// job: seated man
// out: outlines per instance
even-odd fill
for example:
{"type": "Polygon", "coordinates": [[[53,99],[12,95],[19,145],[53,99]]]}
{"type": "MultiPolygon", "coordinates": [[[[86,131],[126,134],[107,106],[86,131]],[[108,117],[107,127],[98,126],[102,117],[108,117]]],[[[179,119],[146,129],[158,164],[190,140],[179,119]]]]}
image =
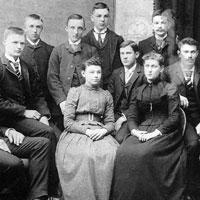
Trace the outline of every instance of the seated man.
{"type": "Polygon", "coordinates": [[[48,183],[49,163],[50,147],[50,143],[47,138],[39,137],[26,137],[22,134],[14,129],[9,129],[4,127],[0,127],[0,190],[0,200],[25,200],[28,191],[28,200],[46,200],[48,197],[48,183]],[[26,172],[21,158],[29,158],[29,166],[28,170],[29,180],[28,184],[25,172],[26,172]]]}
{"type": "Polygon", "coordinates": [[[26,136],[35,137],[45,137],[51,140],[51,151],[52,149],[51,157],[50,174],[49,185],[53,188],[49,190],[49,194],[53,196],[56,192],[56,186],[58,183],[58,176],[57,171],[55,165],[55,159],[56,137],[52,128],[50,128],[48,120],[50,117],[50,113],[45,100],[40,86],[35,78],[33,71],[27,65],[23,60],[19,58],[23,50],[25,43],[25,37],[24,32],[21,28],[15,27],[8,27],[4,33],[3,44],[5,48],[5,54],[1,57],[0,70],[0,109],[1,113],[0,118],[0,124],[4,124],[5,126],[13,128],[20,132],[26,136]]]}
{"type": "Polygon", "coordinates": [[[115,121],[116,119],[115,125],[115,129],[116,133],[115,138],[120,144],[126,136],[127,132],[126,127],[127,126],[125,122],[127,121],[127,113],[129,105],[131,98],[131,93],[134,93],[136,88],[139,86],[142,80],[143,70],[142,66],[141,66],[137,63],[137,59],[139,55],[139,50],[137,45],[135,42],[128,40],[129,41],[124,41],[120,46],[120,55],[121,61],[124,65],[122,67],[115,70],[114,71],[111,77],[108,87],[109,92],[112,94],[114,101],[114,105],[115,121]]]}
{"type": "Polygon", "coordinates": [[[187,122],[185,134],[185,141],[188,153],[188,186],[191,187],[187,190],[193,189],[196,184],[200,182],[200,176],[199,169],[200,171],[199,158],[200,151],[199,147],[200,125],[200,71],[199,67],[195,65],[195,61],[197,57],[198,53],[198,46],[197,41],[191,38],[184,38],[178,43],[179,48],[178,52],[180,60],[172,65],[171,65],[166,69],[170,77],[172,82],[176,85],[180,94],[180,98],[181,104],[186,114],[187,122]]]}

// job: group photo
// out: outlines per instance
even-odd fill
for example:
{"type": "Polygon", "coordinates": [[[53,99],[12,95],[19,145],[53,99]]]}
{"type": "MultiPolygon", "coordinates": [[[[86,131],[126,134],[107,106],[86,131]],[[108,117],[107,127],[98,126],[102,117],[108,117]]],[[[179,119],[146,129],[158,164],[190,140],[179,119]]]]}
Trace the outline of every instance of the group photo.
{"type": "Polygon", "coordinates": [[[200,57],[199,53],[200,41],[200,2],[196,0],[94,0],[50,0],[46,1],[32,0],[0,0],[1,10],[0,43],[0,200],[200,200],[200,57]]]}

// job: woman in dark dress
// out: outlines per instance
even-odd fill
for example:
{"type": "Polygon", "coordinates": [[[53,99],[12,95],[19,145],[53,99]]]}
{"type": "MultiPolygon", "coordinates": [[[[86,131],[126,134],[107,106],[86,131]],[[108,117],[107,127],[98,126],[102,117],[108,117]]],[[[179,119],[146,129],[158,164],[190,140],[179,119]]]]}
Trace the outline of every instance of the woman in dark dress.
{"type": "Polygon", "coordinates": [[[143,56],[144,64],[144,73],[145,75],[143,84],[139,87],[133,97],[129,110],[128,125],[130,131],[130,135],[122,144],[117,151],[113,182],[112,195],[111,194],[113,200],[178,200],[182,197],[185,187],[185,174],[186,154],[181,133],[178,129],[180,120],[179,115],[179,97],[176,88],[171,84],[163,80],[161,74],[163,67],[163,59],[160,54],[150,53],[143,56]]]}

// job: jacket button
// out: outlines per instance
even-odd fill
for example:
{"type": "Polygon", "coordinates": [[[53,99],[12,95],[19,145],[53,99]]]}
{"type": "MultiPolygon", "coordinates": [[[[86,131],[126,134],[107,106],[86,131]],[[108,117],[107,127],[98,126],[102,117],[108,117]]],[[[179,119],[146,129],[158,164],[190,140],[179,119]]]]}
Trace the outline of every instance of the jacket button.
{"type": "Polygon", "coordinates": [[[75,66],[71,65],[71,69],[72,68],[75,66]]]}
{"type": "Polygon", "coordinates": [[[69,77],[66,79],[70,80],[72,78],[69,77]]]}

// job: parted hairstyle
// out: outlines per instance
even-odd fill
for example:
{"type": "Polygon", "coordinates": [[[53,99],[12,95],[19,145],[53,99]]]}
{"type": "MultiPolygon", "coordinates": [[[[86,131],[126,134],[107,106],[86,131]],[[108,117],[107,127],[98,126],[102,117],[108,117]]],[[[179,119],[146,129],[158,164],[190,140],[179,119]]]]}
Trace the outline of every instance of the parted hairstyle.
{"type": "Polygon", "coordinates": [[[43,20],[40,15],[36,14],[31,14],[26,17],[27,18],[31,18],[36,20],[40,20],[43,24],[43,20]]]}
{"type": "Polygon", "coordinates": [[[5,41],[7,39],[8,35],[15,34],[20,35],[24,35],[24,30],[22,28],[18,27],[15,27],[11,26],[7,28],[6,28],[4,32],[3,39],[5,41]]]}
{"type": "Polygon", "coordinates": [[[152,51],[153,52],[150,52],[146,54],[142,57],[143,63],[143,65],[145,61],[148,60],[152,59],[153,60],[157,60],[160,66],[164,66],[164,57],[160,54],[156,53],[152,51]]]}
{"type": "Polygon", "coordinates": [[[137,44],[132,40],[127,40],[125,41],[120,44],[120,48],[125,48],[123,47],[131,46],[131,47],[135,53],[138,52],[139,52],[139,48],[137,44]]]}
{"type": "Polygon", "coordinates": [[[95,3],[92,9],[92,12],[97,9],[107,9],[109,12],[110,10],[107,4],[106,4],[102,2],[98,2],[96,3],[95,3]]]}
{"type": "Polygon", "coordinates": [[[178,42],[178,47],[180,51],[181,46],[185,44],[191,45],[192,46],[196,46],[198,50],[198,42],[194,39],[190,37],[185,37],[187,38],[184,38],[178,42]]]}
{"type": "Polygon", "coordinates": [[[100,66],[101,68],[102,63],[101,59],[97,56],[94,56],[92,57],[84,62],[83,62],[82,66],[82,70],[85,71],[85,69],[89,66],[93,65],[100,66]]]}
{"type": "Polygon", "coordinates": [[[67,27],[69,20],[73,19],[82,20],[83,20],[84,26],[85,28],[85,21],[82,15],[78,14],[74,14],[70,15],[67,19],[66,24],[67,27]]]}

